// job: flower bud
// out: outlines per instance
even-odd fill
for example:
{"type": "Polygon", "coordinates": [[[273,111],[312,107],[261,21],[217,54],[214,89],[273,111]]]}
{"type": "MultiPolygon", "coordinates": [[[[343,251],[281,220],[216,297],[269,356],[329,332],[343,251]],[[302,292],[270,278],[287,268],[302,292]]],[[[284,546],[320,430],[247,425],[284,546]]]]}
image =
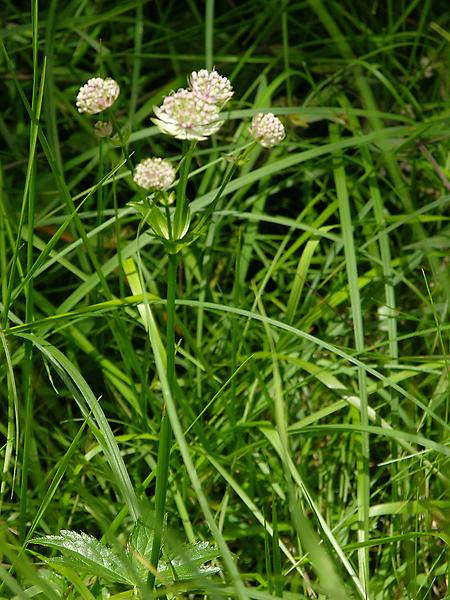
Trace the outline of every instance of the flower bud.
{"type": "Polygon", "coordinates": [[[102,138],[109,137],[111,136],[113,131],[113,127],[111,121],[97,121],[94,126],[94,132],[97,137],[102,138]]]}

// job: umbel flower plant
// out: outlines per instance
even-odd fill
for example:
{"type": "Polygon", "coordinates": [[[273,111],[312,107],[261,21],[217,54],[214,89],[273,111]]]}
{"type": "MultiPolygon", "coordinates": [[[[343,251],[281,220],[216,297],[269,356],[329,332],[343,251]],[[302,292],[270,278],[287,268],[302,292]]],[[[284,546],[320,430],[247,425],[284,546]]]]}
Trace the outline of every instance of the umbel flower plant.
{"type": "MultiPolygon", "coordinates": [[[[163,214],[158,208],[155,201],[167,205],[167,194],[154,194],[137,203],[130,203],[142,216],[157,236],[161,238],[169,252],[177,253],[180,249],[195,240],[198,236],[221,196],[224,188],[231,178],[236,167],[245,157],[252,147],[247,147],[241,155],[233,161],[225,174],[223,183],[216,197],[194,227],[190,227],[190,214],[189,205],[186,195],[186,185],[192,157],[196,142],[203,141],[219,131],[224,122],[220,112],[232,97],[234,92],[230,81],[215,70],[211,71],[204,69],[190,73],[188,80],[188,87],[174,91],[165,97],[161,105],[154,108],[155,117],[151,119],[162,133],[184,141],[183,150],[183,157],[180,165],[175,207],[172,213],[167,211],[163,214]]],[[[249,131],[255,141],[265,148],[272,148],[283,140],[285,136],[284,126],[273,113],[259,113],[253,119],[249,131]]],[[[156,185],[142,184],[141,169],[138,165],[133,179],[141,186],[155,191],[164,189],[156,185]]],[[[158,175],[147,175],[147,182],[158,175]]]]}
{"type": "MultiPolygon", "coordinates": [[[[224,122],[224,116],[221,112],[234,94],[230,81],[215,70],[202,69],[191,73],[188,79],[188,87],[174,91],[164,98],[160,106],[154,108],[155,117],[151,120],[163,134],[182,140],[182,157],[177,169],[168,160],[158,157],[148,157],[132,168],[132,179],[140,191],[141,200],[129,203],[141,217],[164,246],[168,258],[166,311],[167,315],[166,344],[166,364],[157,361],[158,374],[165,390],[159,437],[155,497],[155,526],[150,559],[153,568],[149,572],[147,583],[151,590],[155,584],[155,575],[160,559],[164,523],[172,429],[174,429],[186,466],[191,474],[195,472],[189,453],[183,454],[183,434],[177,411],[177,392],[175,362],[175,337],[176,283],[180,251],[198,238],[237,168],[245,159],[248,153],[258,144],[265,148],[272,148],[284,139],[285,131],[281,121],[272,113],[259,113],[253,118],[249,131],[254,140],[236,153],[234,160],[229,161],[216,195],[200,217],[192,225],[188,199],[186,192],[191,163],[196,144],[205,140],[219,131],[224,122]]],[[[111,107],[119,94],[119,87],[114,80],[97,78],[91,79],[81,88],[76,100],[79,111],[89,114],[96,114],[111,107]]],[[[212,532],[220,544],[221,537],[206,502],[203,510],[212,532]]],[[[226,546],[221,549],[224,558],[230,555],[226,546]]],[[[156,357],[159,351],[157,346],[153,346],[156,357]]],[[[193,485],[200,487],[200,481],[193,481],[193,485]]],[[[115,123],[113,114],[110,119],[115,123]]]]}

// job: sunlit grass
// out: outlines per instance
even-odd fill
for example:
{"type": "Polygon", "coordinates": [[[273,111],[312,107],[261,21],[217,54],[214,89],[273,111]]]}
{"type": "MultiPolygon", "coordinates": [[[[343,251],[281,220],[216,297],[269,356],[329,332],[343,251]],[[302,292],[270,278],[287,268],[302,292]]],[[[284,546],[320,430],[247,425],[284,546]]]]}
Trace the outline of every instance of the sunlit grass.
{"type": "Polygon", "coordinates": [[[249,598],[346,598],[431,600],[448,597],[449,324],[449,208],[450,203],[448,9],[443,2],[388,2],[373,9],[333,2],[215,2],[41,3],[33,1],[30,11],[5,2],[8,25],[2,31],[1,165],[0,174],[1,363],[0,598],[120,598],[186,595],[249,598]],[[189,71],[214,67],[231,79],[236,95],[224,111],[225,125],[213,138],[196,145],[186,189],[193,220],[199,220],[222,192],[196,240],[171,257],[127,203],[141,198],[129,168],[148,156],[162,156],[177,164],[183,150],[177,140],[162,135],[150,120],[165,94],[184,85],[189,71]],[[113,76],[122,86],[115,114],[121,137],[99,140],[92,131],[96,118],[77,113],[74,100],[81,85],[94,76],[113,76]],[[98,549],[94,537],[116,558],[116,576],[73,561],[32,541],[65,530],[88,534],[87,546],[98,549]],[[255,113],[269,110],[283,121],[288,136],[271,151],[252,146],[247,127],[255,113]],[[166,435],[167,499],[160,490],[155,498],[161,418],[165,408],[174,434],[166,435]],[[163,538],[160,574],[150,563],[154,531],[163,538]],[[174,372],[165,358],[172,329],[176,337],[174,372]],[[209,542],[204,556],[195,548],[200,541],[209,542]],[[201,577],[202,558],[211,571],[201,577]]]}

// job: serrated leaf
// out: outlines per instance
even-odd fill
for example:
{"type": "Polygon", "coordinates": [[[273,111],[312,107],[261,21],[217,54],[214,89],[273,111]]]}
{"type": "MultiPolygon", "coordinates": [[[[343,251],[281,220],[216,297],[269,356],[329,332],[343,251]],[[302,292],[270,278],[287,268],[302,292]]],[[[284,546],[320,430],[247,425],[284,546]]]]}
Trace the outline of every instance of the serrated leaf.
{"type": "Polygon", "coordinates": [[[129,555],[133,570],[141,580],[142,582],[146,580],[149,571],[144,561],[150,561],[152,544],[153,544],[154,531],[142,522],[138,522],[135,526],[128,542],[129,555]]]}
{"type": "Polygon", "coordinates": [[[176,580],[185,580],[192,579],[200,575],[213,574],[219,572],[221,568],[210,566],[205,564],[221,555],[217,547],[209,545],[209,542],[205,541],[184,546],[182,552],[174,557],[170,557],[170,564],[166,561],[160,561],[158,568],[159,572],[167,579],[169,575],[176,580]]]}
{"type": "Polygon", "coordinates": [[[55,560],[78,571],[80,571],[106,579],[110,582],[128,584],[134,585],[135,582],[129,576],[126,566],[120,559],[109,547],[103,545],[95,538],[85,533],[79,533],[68,530],[62,530],[59,536],[47,536],[30,540],[33,543],[59,550],[63,555],[63,557],[55,560]]]}
{"type": "Polygon", "coordinates": [[[147,525],[138,520],[129,538],[128,544],[131,548],[141,555],[148,558],[151,554],[152,544],[153,544],[154,530],[147,525]]]}
{"type": "MultiPolygon", "coordinates": [[[[158,570],[164,579],[176,581],[192,579],[201,575],[217,573],[221,570],[217,567],[208,566],[204,564],[216,558],[220,555],[217,548],[206,541],[183,546],[180,551],[172,555],[165,551],[164,556],[158,563],[158,570]]],[[[150,561],[154,533],[152,528],[138,521],[130,537],[128,544],[131,560],[135,571],[144,582],[148,573],[148,569],[140,557],[150,561]]]]}

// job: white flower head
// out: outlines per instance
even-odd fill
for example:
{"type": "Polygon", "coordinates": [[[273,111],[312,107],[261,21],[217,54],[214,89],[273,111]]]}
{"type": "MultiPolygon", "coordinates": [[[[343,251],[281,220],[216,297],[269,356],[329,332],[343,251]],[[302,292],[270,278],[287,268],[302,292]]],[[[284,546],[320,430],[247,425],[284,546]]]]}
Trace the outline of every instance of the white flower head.
{"type": "Polygon", "coordinates": [[[234,92],[230,82],[227,78],[222,76],[215,70],[210,72],[205,69],[192,72],[188,79],[190,88],[194,95],[200,99],[218,106],[223,107],[226,102],[233,96],[234,92]]]}
{"type": "Polygon", "coordinates": [[[88,79],[88,82],[80,88],[76,100],[77,109],[80,113],[95,114],[99,113],[110,107],[115,102],[119,95],[120,91],[119,86],[115,80],[111,78],[104,79],[99,77],[88,79]]]}
{"type": "Polygon", "coordinates": [[[209,136],[217,132],[224,122],[219,120],[219,112],[217,106],[203,100],[196,96],[191,90],[181,89],[165,97],[161,107],[154,107],[154,112],[157,118],[151,119],[163,133],[173,136],[178,139],[191,140],[204,140],[209,136]]]}
{"type": "Polygon", "coordinates": [[[271,113],[259,113],[253,117],[249,130],[251,134],[263,147],[268,148],[275,146],[285,138],[285,130],[283,125],[277,117],[271,113]]]}
{"type": "Polygon", "coordinates": [[[147,190],[151,189],[163,191],[168,189],[173,183],[175,179],[175,170],[171,163],[160,158],[149,158],[143,160],[137,165],[133,175],[133,179],[138,185],[147,190]]]}

